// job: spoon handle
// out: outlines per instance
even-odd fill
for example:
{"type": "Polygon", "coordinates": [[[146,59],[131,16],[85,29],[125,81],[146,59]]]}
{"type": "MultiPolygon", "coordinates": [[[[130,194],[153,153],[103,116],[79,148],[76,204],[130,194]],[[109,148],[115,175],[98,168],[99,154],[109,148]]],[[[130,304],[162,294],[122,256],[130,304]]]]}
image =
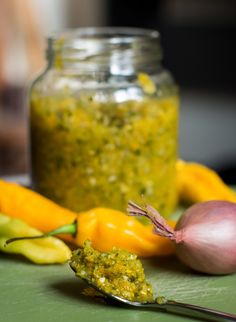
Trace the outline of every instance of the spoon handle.
{"type": "Polygon", "coordinates": [[[219,311],[217,310],[206,308],[194,305],[169,300],[165,303],[161,304],[161,306],[165,311],[175,313],[184,314],[192,317],[194,312],[194,317],[201,318],[203,318],[207,320],[222,321],[236,321],[236,315],[219,311]]]}

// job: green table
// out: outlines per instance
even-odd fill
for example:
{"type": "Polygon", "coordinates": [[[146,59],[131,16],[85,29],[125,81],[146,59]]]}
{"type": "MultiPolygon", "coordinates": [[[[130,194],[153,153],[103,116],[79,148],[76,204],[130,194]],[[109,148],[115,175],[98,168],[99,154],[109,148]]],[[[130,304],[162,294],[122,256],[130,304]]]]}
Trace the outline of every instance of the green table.
{"type": "MultiPolygon", "coordinates": [[[[115,307],[96,301],[81,294],[84,284],[74,276],[74,274],[68,265],[55,265],[39,266],[32,264],[21,258],[6,254],[0,253],[0,283],[1,287],[0,304],[0,322],[7,322],[21,321],[28,322],[73,322],[77,321],[94,322],[125,322],[132,321],[137,322],[166,321],[170,322],[179,321],[197,321],[194,319],[153,311],[128,308],[115,307]]],[[[213,277],[195,273],[191,271],[178,262],[173,256],[169,258],[159,258],[143,261],[147,277],[153,285],[156,292],[171,299],[209,307],[233,313],[236,313],[236,275],[223,276],[213,277]]]]}
{"type": "MultiPolygon", "coordinates": [[[[81,295],[84,285],[74,274],[68,265],[49,265],[41,266],[32,264],[21,257],[0,253],[0,322],[81,322],[141,322],[164,321],[171,322],[198,321],[191,318],[142,309],[124,308],[111,306],[81,295]]],[[[170,299],[212,308],[236,314],[236,274],[225,276],[211,276],[195,273],[184,266],[174,257],[167,258],[157,258],[149,260],[143,260],[146,276],[152,284],[156,294],[165,296],[170,299]]],[[[28,178],[24,176],[19,181],[14,177],[11,181],[27,182],[28,178]]],[[[183,212],[184,208],[179,208],[175,215],[177,217],[183,212]]]]}

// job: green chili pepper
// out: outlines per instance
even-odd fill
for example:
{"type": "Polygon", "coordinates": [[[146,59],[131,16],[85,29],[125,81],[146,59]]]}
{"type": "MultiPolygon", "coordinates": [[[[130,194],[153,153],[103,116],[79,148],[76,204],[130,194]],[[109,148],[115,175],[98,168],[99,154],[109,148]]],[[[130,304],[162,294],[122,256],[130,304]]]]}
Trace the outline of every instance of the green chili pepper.
{"type": "Polygon", "coordinates": [[[66,246],[64,242],[54,237],[47,237],[43,239],[18,240],[13,243],[7,244],[6,241],[12,238],[24,236],[36,236],[43,233],[38,230],[30,226],[23,221],[18,219],[12,218],[2,214],[0,214],[0,251],[8,253],[21,254],[27,258],[31,261],[37,264],[45,264],[62,263],[66,261],[71,257],[71,253],[70,249],[66,246]]]}

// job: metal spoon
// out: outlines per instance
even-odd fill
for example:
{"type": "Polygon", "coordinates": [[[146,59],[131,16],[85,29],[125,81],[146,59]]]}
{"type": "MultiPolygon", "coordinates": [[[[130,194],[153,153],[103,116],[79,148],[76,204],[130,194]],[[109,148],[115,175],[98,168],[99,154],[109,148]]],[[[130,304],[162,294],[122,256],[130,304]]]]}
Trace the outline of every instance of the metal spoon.
{"type": "Polygon", "coordinates": [[[152,308],[169,313],[173,313],[178,314],[185,315],[205,320],[218,321],[236,321],[236,315],[215,310],[194,305],[183,303],[165,299],[160,301],[146,302],[144,303],[140,302],[136,302],[130,301],[121,297],[106,292],[91,282],[83,278],[80,278],[83,280],[91,287],[93,288],[104,296],[106,300],[114,304],[124,306],[131,306],[139,308],[152,308]]]}

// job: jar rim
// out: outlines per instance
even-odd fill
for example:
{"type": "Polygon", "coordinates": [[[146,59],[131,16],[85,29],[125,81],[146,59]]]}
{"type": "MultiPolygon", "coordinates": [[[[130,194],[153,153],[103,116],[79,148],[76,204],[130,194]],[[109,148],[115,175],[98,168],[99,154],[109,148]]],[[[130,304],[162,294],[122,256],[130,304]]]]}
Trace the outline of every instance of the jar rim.
{"type": "Polygon", "coordinates": [[[137,69],[146,72],[154,68],[153,66],[158,66],[162,57],[162,52],[160,42],[160,35],[158,31],[149,29],[122,27],[91,27],[87,28],[68,29],[58,33],[52,34],[48,39],[48,46],[47,53],[48,61],[56,62],[55,66],[59,67],[64,70],[75,69],[85,72],[105,72],[109,71],[112,75],[132,75],[137,69]]]}
{"type": "Polygon", "coordinates": [[[160,34],[157,30],[131,27],[83,27],[85,28],[68,29],[58,32],[53,33],[47,37],[48,40],[55,41],[63,40],[66,43],[76,42],[76,40],[101,40],[105,41],[109,43],[115,43],[117,42],[122,43],[126,43],[133,42],[136,40],[142,40],[146,39],[155,40],[160,40],[160,34]]]}

